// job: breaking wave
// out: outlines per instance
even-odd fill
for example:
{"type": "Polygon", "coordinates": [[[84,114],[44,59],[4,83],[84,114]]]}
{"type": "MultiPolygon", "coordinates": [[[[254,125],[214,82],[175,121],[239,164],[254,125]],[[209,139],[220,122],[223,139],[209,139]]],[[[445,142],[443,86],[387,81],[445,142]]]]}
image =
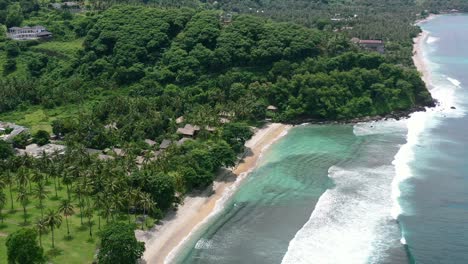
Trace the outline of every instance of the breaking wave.
{"type": "Polygon", "coordinates": [[[431,44],[436,42],[440,40],[439,38],[430,36],[430,37],[427,38],[426,42],[427,44],[431,44]]]}
{"type": "Polygon", "coordinates": [[[388,213],[391,202],[390,195],[391,191],[390,187],[394,166],[387,165],[373,168],[365,168],[359,167],[350,169],[346,169],[334,166],[329,169],[329,177],[334,180],[336,187],[328,190],[321,196],[309,220],[290,242],[287,252],[282,260],[283,264],[312,263],[331,263],[335,264],[344,263],[379,263],[385,256],[383,252],[387,252],[391,244],[388,239],[392,233],[398,232],[398,228],[388,213]]]}

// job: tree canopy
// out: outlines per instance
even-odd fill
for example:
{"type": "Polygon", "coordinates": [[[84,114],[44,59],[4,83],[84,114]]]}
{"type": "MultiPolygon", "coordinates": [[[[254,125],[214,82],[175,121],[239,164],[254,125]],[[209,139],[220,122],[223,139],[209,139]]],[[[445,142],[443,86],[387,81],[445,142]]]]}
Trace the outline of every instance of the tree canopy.
{"type": "Polygon", "coordinates": [[[36,231],[29,229],[23,228],[9,235],[6,244],[7,248],[8,264],[36,264],[45,263],[45,259],[44,257],[42,248],[38,244],[36,231]]]}
{"type": "Polygon", "coordinates": [[[101,238],[101,246],[98,255],[98,262],[104,264],[126,264],[137,263],[137,261],[143,254],[145,248],[143,242],[138,242],[135,237],[134,233],[134,229],[131,225],[122,223],[115,223],[108,226],[106,229],[102,231],[101,238]]]}

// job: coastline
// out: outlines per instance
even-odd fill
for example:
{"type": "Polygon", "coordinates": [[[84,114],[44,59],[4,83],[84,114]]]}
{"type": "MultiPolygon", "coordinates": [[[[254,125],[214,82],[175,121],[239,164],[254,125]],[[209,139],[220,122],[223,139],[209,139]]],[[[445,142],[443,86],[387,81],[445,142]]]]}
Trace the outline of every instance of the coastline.
{"type": "Polygon", "coordinates": [[[198,229],[209,217],[215,213],[217,208],[233,190],[242,179],[256,167],[257,161],[261,158],[263,151],[269,147],[275,141],[285,135],[292,126],[278,123],[272,123],[258,130],[250,140],[245,143],[248,152],[235,168],[231,170],[224,170],[217,178],[214,182],[212,188],[208,188],[196,196],[187,195],[184,200],[184,203],[178,207],[177,211],[168,214],[162,221],[162,225],[157,225],[148,231],[136,231],[137,240],[146,242],[146,249],[143,258],[147,263],[164,263],[176,253],[178,249],[194,231],[198,229]]]}
{"type": "MultiPolygon", "coordinates": [[[[148,231],[136,231],[137,240],[146,242],[146,249],[143,258],[147,263],[168,263],[175,256],[179,249],[190,236],[195,231],[208,219],[216,212],[218,206],[223,203],[226,197],[246,175],[255,168],[264,150],[267,148],[275,141],[287,132],[291,125],[273,123],[257,131],[253,137],[245,144],[251,151],[233,170],[224,170],[215,180],[212,188],[208,188],[197,195],[189,195],[184,199],[184,203],[180,205],[177,211],[170,213],[162,220],[162,224],[157,225],[148,231]]],[[[413,61],[428,89],[432,88],[430,80],[430,73],[427,67],[423,54],[423,46],[429,35],[425,30],[414,39],[413,52],[413,61]]],[[[389,114],[388,116],[365,117],[353,120],[349,120],[344,123],[354,123],[379,120],[390,118],[398,119],[408,117],[411,113],[419,111],[425,111],[425,107],[419,107],[407,111],[389,114]]],[[[308,120],[311,123],[323,124],[330,123],[343,123],[338,121],[322,121],[316,122],[308,120]]],[[[436,17],[436,15],[431,15],[427,18],[416,23],[422,23],[436,17]]]]}
{"type": "Polygon", "coordinates": [[[431,91],[432,87],[430,72],[427,67],[423,52],[423,46],[430,34],[426,31],[422,31],[417,37],[413,39],[414,44],[413,47],[413,56],[412,58],[415,66],[418,71],[421,75],[421,79],[423,80],[426,85],[427,89],[431,91]]]}

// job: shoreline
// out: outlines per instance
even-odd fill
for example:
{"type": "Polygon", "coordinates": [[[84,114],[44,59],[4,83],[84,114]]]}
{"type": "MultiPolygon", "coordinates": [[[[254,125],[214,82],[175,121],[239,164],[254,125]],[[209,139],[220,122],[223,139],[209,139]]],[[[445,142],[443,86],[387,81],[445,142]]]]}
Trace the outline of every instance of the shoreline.
{"type": "Polygon", "coordinates": [[[218,207],[235,191],[235,187],[255,168],[264,151],[273,143],[280,138],[285,135],[292,126],[278,123],[271,123],[258,130],[245,145],[247,149],[237,166],[230,170],[224,169],[217,177],[212,186],[195,195],[191,193],[184,198],[184,203],[179,206],[177,210],[169,213],[161,220],[162,224],[157,225],[148,231],[136,230],[136,236],[139,241],[145,242],[146,249],[142,258],[148,263],[165,263],[172,259],[184,243],[191,235],[195,231],[199,229],[204,223],[208,219],[217,212],[218,207]]]}
{"type": "MultiPolygon", "coordinates": [[[[184,244],[190,237],[197,230],[218,211],[218,207],[235,191],[237,185],[255,168],[264,151],[274,142],[285,134],[293,125],[302,123],[319,124],[351,124],[382,120],[408,118],[413,112],[425,111],[425,106],[419,106],[406,111],[394,112],[384,116],[363,117],[344,121],[301,120],[290,125],[272,123],[258,130],[250,140],[245,143],[250,152],[242,158],[238,165],[231,170],[223,169],[214,182],[212,188],[208,188],[196,194],[190,194],[185,197],[184,203],[179,206],[177,210],[169,213],[162,219],[160,224],[147,231],[136,231],[137,240],[146,242],[146,249],[143,258],[147,263],[169,263],[176,255],[184,244]]],[[[423,55],[423,45],[429,36],[428,31],[422,31],[413,41],[413,62],[428,90],[432,88],[429,71],[423,55]]],[[[432,14],[424,20],[417,21],[416,24],[423,23],[438,16],[432,14]]]]}
{"type": "MultiPolygon", "coordinates": [[[[431,80],[431,75],[424,57],[423,50],[423,46],[424,44],[427,40],[429,36],[429,32],[423,30],[417,37],[413,39],[413,57],[412,55],[413,62],[416,68],[421,75],[421,78],[426,85],[426,86],[429,92],[433,87],[431,80]]],[[[428,18],[422,22],[428,21],[430,19],[428,18]]],[[[431,19],[435,17],[433,15],[431,19]]]]}

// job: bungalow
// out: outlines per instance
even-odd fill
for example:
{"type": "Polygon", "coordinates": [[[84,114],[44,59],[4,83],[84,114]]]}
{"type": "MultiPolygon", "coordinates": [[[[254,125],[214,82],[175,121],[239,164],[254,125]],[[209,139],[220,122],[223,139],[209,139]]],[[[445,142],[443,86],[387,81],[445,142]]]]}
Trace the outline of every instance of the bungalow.
{"type": "Polygon", "coordinates": [[[152,140],[148,139],[145,139],[145,143],[149,145],[151,147],[155,146],[156,144],[156,142],[152,140]]]}
{"type": "Polygon", "coordinates": [[[177,140],[177,144],[176,142],[177,146],[181,146],[182,145],[186,142],[188,141],[192,141],[194,139],[183,137],[185,138],[183,138],[178,141],[177,140]]]}
{"type": "Polygon", "coordinates": [[[267,107],[267,111],[276,112],[278,109],[276,106],[270,105],[267,107]]]}
{"type": "Polygon", "coordinates": [[[115,154],[115,155],[123,157],[126,155],[125,151],[119,148],[113,148],[112,150],[115,154]]]}
{"type": "Polygon", "coordinates": [[[200,130],[200,127],[195,125],[187,124],[182,128],[178,128],[177,130],[177,134],[182,134],[180,135],[192,137],[200,130]]]}
{"type": "Polygon", "coordinates": [[[111,155],[99,154],[98,157],[98,159],[103,161],[110,160],[114,160],[114,157],[110,156],[111,155]]]}
{"type": "Polygon", "coordinates": [[[38,25],[38,26],[31,27],[27,26],[23,27],[12,27],[8,29],[7,37],[14,40],[28,40],[43,39],[52,37],[52,33],[46,30],[46,28],[42,26],[38,25]]]}
{"type": "Polygon", "coordinates": [[[172,143],[172,141],[168,139],[164,139],[161,143],[159,147],[159,149],[164,150],[168,148],[172,143]]]}
{"type": "Polygon", "coordinates": [[[176,120],[176,124],[180,124],[184,122],[184,117],[182,116],[178,117],[176,120]]]}

